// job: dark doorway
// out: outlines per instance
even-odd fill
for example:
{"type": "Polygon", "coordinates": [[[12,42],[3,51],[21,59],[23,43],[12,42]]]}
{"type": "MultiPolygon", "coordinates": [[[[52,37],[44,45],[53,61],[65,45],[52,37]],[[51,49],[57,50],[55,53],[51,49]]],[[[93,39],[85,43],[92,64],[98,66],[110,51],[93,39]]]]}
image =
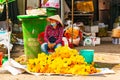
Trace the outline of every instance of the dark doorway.
{"type": "Polygon", "coordinates": [[[119,15],[120,17],[120,0],[111,0],[110,11],[110,26],[109,30],[112,30],[113,29],[113,25],[115,21],[115,20],[119,15]]]}

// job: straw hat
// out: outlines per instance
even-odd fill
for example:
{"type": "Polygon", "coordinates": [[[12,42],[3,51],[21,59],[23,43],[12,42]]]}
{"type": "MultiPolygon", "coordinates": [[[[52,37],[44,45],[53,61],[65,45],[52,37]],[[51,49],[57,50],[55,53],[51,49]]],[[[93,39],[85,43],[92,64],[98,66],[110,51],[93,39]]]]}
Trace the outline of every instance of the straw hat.
{"type": "Polygon", "coordinates": [[[58,21],[63,27],[63,25],[62,21],[59,15],[53,15],[55,16],[51,16],[47,18],[48,21],[52,20],[50,19],[58,21]]]}

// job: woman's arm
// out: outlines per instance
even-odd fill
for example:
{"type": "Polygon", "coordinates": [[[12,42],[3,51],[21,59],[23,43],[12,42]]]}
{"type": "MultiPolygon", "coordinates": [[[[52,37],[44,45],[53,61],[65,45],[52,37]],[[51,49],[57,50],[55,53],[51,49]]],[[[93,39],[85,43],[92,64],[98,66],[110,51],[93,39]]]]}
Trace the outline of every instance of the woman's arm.
{"type": "Polygon", "coordinates": [[[44,35],[44,40],[45,42],[49,42],[48,38],[48,34],[47,34],[49,26],[46,26],[45,32],[44,35]]]}

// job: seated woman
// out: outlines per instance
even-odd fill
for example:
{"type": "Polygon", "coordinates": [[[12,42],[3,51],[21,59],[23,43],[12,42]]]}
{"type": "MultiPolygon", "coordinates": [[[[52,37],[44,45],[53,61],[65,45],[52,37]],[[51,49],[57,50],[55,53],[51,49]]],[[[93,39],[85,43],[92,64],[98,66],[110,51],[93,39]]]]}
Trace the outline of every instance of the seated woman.
{"type": "Polygon", "coordinates": [[[47,19],[50,23],[50,25],[47,25],[45,31],[44,36],[44,40],[45,42],[41,44],[41,50],[47,54],[49,54],[48,50],[53,50],[59,46],[63,45],[62,44],[63,30],[64,29],[63,26],[62,22],[59,16],[60,15],[55,15],[53,16],[47,18],[47,19]]]}

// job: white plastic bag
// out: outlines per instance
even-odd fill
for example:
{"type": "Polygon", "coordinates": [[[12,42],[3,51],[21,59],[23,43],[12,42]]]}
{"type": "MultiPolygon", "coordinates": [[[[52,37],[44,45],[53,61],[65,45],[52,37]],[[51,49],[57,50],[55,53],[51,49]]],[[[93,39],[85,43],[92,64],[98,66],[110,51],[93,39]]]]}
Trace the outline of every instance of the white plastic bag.
{"type": "Polygon", "coordinates": [[[2,67],[13,75],[16,75],[21,74],[25,72],[25,67],[22,65],[16,62],[15,60],[11,59],[10,60],[5,62],[2,66],[2,67]]]}
{"type": "Polygon", "coordinates": [[[4,5],[0,4],[0,13],[2,13],[4,8],[4,5]]]}
{"type": "Polygon", "coordinates": [[[49,7],[60,8],[59,0],[41,0],[42,7],[49,7]]]}

